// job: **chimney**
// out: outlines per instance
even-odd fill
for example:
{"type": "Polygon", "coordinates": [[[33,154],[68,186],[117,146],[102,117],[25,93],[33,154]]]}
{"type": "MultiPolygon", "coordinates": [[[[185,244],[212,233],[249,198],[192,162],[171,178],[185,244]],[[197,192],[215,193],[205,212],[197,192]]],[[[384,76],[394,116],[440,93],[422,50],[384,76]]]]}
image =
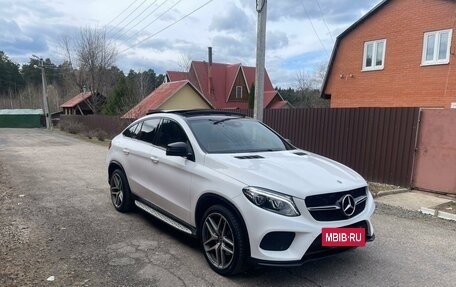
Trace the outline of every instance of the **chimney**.
{"type": "Polygon", "coordinates": [[[212,47],[208,47],[208,96],[210,97],[212,94],[212,59],[212,47]]]}
{"type": "Polygon", "coordinates": [[[209,66],[213,65],[212,64],[212,47],[208,47],[208,58],[209,66]]]}

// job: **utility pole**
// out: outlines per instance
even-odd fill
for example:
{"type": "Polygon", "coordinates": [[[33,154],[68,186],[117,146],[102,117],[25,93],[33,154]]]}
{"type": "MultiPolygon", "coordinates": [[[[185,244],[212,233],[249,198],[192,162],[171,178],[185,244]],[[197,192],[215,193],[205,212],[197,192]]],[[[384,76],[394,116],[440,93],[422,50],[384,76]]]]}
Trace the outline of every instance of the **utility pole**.
{"type": "Polygon", "coordinates": [[[41,70],[42,80],[42,88],[44,113],[45,118],[46,122],[46,128],[49,129],[51,128],[51,122],[50,118],[48,101],[47,90],[47,85],[46,81],[44,64],[43,59],[38,57],[35,55],[32,56],[34,57],[40,61],[40,65],[38,66],[41,70]]]}
{"type": "Polygon", "coordinates": [[[265,47],[266,29],[267,7],[267,0],[256,0],[256,9],[258,13],[257,30],[257,38],[256,61],[255,90],[254,117],[256,119],[263,122],[264,98],[264,85],[265,63],[265,47]]]}

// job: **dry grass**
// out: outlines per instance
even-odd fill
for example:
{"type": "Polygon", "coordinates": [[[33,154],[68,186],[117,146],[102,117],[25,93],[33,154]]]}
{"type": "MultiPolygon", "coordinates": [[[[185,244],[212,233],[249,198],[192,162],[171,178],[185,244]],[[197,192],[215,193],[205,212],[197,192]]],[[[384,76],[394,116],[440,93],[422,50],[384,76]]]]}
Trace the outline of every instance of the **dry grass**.
{"type": "Polygon", "coordinates": [[[60,125],[60,129],[69,133],[74,134],[78,134],[84,131],[85,130],[85,126],[81,123],[76,121],[67,121],[63,123],[61,121],[60,125]]]}
{"type": "Polygon", "coordinates": [[[96,138],[97,137],[88,138],[87,135],[81,134],[71,134],[67,132],[62,130],[63,131],[54,130],[53,132],[64,134],[64,135],[79,139],[84,141],[87,142],[103,146],[107,147],[109,145],[110,141],[110,140],[101,141],[96,138]]]}
{"type": "Polygon", "coordinates": [[[380,193],[384,192],[403,191],[407,190],[407,188],[399,186],[381,183],[369,182],[369,189],[375,197],[379,195],[380,193]]]}

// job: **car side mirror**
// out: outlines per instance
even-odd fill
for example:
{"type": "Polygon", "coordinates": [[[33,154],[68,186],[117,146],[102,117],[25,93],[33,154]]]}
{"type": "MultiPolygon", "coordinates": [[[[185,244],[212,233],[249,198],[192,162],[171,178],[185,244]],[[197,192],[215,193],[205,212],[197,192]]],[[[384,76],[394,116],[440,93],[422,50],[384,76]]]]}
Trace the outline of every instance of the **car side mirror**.
{"type": "Polygon", "coordinates": [[[187,143],[181,142],[176,142],[168,144],[166,151],[166,155],[170,156],[174,156],[187,157],[191,156],[191,154],[188,150],[188,146],[187,143]]]}

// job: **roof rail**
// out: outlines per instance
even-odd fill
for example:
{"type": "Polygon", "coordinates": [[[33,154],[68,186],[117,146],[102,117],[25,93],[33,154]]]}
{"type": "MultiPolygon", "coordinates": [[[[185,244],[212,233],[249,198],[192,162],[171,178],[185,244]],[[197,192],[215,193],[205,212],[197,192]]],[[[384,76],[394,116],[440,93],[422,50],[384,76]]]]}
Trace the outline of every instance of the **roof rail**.
{"type": "Polygon", "coordinates": [[[187,117],[195,116],[208,115],[222,115],[231,116],[246,117],[246,115],[242,113],[238,112],[226,111],[207,109],[190,109],[186,110],[149,110],[147,114],[147,115],[159,113],[169,113],[178,114],[187,117]]]}

